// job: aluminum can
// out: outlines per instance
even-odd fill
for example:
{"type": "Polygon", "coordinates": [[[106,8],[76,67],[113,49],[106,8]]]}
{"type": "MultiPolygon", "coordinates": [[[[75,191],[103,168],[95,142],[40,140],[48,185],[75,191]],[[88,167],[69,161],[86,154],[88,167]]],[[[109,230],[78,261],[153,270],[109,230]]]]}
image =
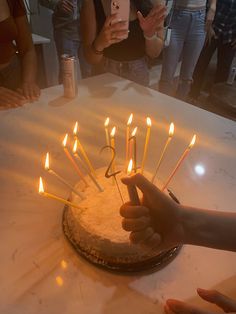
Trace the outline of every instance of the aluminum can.
{"type": "Polygon", "coordinates": [[[75,56],[72,56],[67,54],[63,54],[61,57],[62,73],[62,77],[64,89],[64,97],[70,98],[74,98],[77,96],[78,92],[78,87],[77,68],[78,66],[77,61],[75,56]]]}
{"type": "Polygon", "coordinates": [[[233,66],[230,71],[227,81],[228,86],[229,85],[233,85],[236,75],[236,66],[233,66]]]}

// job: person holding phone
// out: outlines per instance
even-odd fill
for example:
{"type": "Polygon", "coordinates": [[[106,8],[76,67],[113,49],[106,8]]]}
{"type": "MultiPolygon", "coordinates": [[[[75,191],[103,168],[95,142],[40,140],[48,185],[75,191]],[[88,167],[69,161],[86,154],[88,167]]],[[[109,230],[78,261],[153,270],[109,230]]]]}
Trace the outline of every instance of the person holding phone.
{"type": "Polygon", "coordinates": [[[159,5],[153,6],[150,0],[141,1],[133,0],[114,0],[84,0],[81,13],[81,28],[84,46],[85,56],[88,62],[94,65],[94,73],[110,72],[141,84],[148,85],[149,81],[149,72],[146,57],[156,58],[160,53],[163,47],[163,27],[166,9],[164,5],[159,5]],[[127,20],[121,18],[127,14],[127,20]],[[112,10],[113,6],[118,11],[112,10]],[[111,11],[116,13],[111,14],[111,11]]]}
{"type": "MultiPolygon", "coordinates": [[[[138,207],[127,203],[121,206],[120,213],[123,218],[122,223],[123,229],[130,233],[130,238],[131,242],[149,249],[153,247],[159,248],[160,252],[170,249],[178,245],[185,244],[208,247],[216,249],[232,251],[236,252],[236,212],[231,212],[214,210],[210,210],[185,206],[177,203],[164,193],[160,191],[157,187],[140,174],[133,175],[135,176],[123,178],[122,182],[127,185],[133,185],[140,189],[143,194],[143,199],[138,207]]],[[[214,290],[197,289],[198,295],[206,301],[215,304],[226,312],[236,313],[236,301],[233,300],[214,290]]],[[[210,314],[212,313],[178,300],[170,299],[166,301],[164,308],[166,314],[210,314]]]]}
{"type": "Polygon", "coordinates": [[[0,0],[0,109],[4,108],[20,106],[29,101],[37,100],[41,92],[36,82],[36,56],[29,26],[27,19],[26,12],[23,0],[0,0]]]}

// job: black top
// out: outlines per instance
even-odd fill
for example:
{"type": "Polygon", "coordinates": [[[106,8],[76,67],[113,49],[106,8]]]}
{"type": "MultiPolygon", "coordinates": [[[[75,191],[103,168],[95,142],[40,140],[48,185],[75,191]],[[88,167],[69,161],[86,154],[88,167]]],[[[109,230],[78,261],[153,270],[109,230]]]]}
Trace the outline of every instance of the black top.
{"type": "MultiPolygon", "coordinates": [[[[129,22],[129,31],[128,38],[118,43],[112,45],[104,49],[104,56],[111,59],[118,61],[129,61],[139,59],[145,56],[145,41],[142,30],[140,27],[138,19],[129,22]]],[[[106,18],[101,0],[93,0],[94,2],[96,16],[97,34],[99,34],[105,22],[106,18]]]]}

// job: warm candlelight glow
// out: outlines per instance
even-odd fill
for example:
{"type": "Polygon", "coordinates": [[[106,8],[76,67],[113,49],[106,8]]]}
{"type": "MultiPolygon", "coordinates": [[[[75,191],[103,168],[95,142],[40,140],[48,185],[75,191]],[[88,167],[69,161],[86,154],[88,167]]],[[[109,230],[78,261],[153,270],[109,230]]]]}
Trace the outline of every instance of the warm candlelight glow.
{"type": "Polygon", "coordinates": [[[111,137],[114,137],[116,132],[116,129],[115,125],[112,129],[111,133],[110,134],[111,137]]]}
{"type": "Polygon", "coordinates": [[[62,260],[61,263],[60,263],[62,268],[65,269],[69,266],[68,265],[66,261],[64,260],[62,260]]]}
{"type": "Polygon", "coordinates": [[[108,127],[110,121],[109,117],[107,117],[104,124],[105,127],[108,127]]]}
{"type": "Polygon", "coordinates": [[[66,147],[68,138],[68,134],[66,134],[63,140],[62,144],[65,148],[66,147]]]}
{"type": "Polygon", "coordinates": [[[137,127],[136,126],[132,132],[131,136],[134,137],[135,136],[137,131],[137,127]]]}
{"type": "Polygon", "coordinates": [[[127,170],[127,174],[130,175],[132,171],[133,167],[133,161],[134,160],[130,159],[127,170]]]}
{"type": "Polygon", "coordinates": [[[57,285],[61,287],[62,285],[63,287],[64,282],[62,277],[61,276],[57,276],[56,279],[56,281],[57,285]]]}
{"type": "Polygon", "coordinates": [[[42,177],[40,177],[39,180],[39,194],[43,194],[44,193],[44,189],[42,177]]]}
{"type": "Polygon", "coordinates": [[[146,122],[148,127],[151,127],[152,123],[151,124],[151,119],[148,117],[147,116],[146,122]]]}
{"type": "Polygon", "coordinates": [[[77,135],[78,129],[78,122],[76,121],[73,131],[73,134],[76,135],[77,135]]]}
{"type": "Polygon", "coordinates": [[[195,143],[196,139],[196,135],[195,133],[189,145],[190,150],[191,149],[195,143]]]}
{"type": "Polygon", "coordinates": [[[49,162],[49,152],[47,152],[45,160],[45,170],[49,170],[50,167],[48,166],[50,165],[49,162]]]}
{"type": "Polygon", "coordinates": [[[77,151],[78,140],[76,139],[73,146],[73,153],[76,153],[77,151]]]}
{"type": "Polygon", "coordinates": [[[128,120],[127,125],[130,126],[132,122],[133,118],[133,114],[131,113],[128,120]]]}
{"type": "Polygon", "coordinates": [[[170,125],[169,130],[169,136],[172,137],[174,133],[174,124],[173,121],[170,125]]]}

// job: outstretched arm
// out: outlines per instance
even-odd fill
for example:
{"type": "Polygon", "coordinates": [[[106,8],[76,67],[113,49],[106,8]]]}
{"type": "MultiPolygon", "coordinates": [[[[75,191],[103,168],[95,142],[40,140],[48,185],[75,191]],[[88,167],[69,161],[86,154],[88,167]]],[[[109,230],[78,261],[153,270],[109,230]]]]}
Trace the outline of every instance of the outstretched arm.
{"type": "Polygon", "coordinates": [[[135,185],[142,191],[143,195],[142,206],[133,206],[128,203],[122,206],[120,210],[121,215],[124,217],[122,225],[125,230],[130,232],[130,238],[132,242],[150,246],[154,245],[159,247],[161,251],[171,248],[179,244],[189,244],[202,246],[225,250],[236,251],[236,213],[232,212],[201,209],[180,205],[175,202],[168,196],[162,192],[153,184],[140,174],[122,179],[122,182],[127,185],[135,185]],[[153,234],[159,235],[155,237],[156,241],[153,241],[153,234]],[[152,234],[149,229],[153,230],[152,234]]]}

